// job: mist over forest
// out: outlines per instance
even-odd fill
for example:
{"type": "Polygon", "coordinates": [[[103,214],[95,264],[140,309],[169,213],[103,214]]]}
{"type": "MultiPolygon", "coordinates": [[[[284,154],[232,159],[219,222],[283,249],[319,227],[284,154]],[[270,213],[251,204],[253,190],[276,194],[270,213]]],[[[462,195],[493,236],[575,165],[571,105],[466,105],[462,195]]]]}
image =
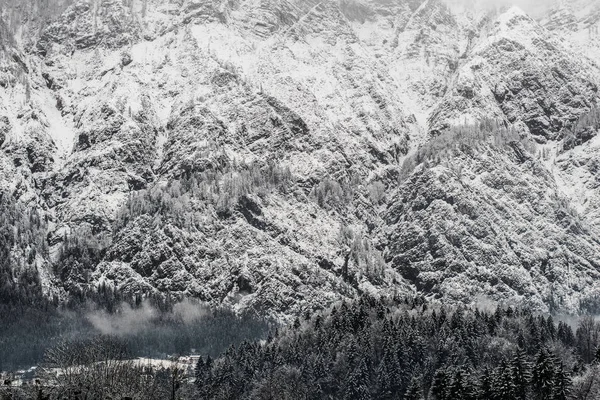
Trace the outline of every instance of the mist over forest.
{"type": "Polygon", "coordinates": [[[251,313],[244,313],[237,315],[226,309],[210,309],[198,302],[192,301],[186,301],[176,304],[169,310],[160,310],[145,302],[137,306],[133,306],[127,303],[120,304],[110,313],[92,306],[69,310],[39,309],[28,307],[3,307],[0,316],[0,370],[14,372],[40,365],[43,361],[45,352],[61,343],[91,340],[102,336],[113,337],[126,346],[128,356],[133,358],[142,357],[165,359],[193,354],[201,354],[216,357],[226,350],[231,344],[238,344],[245,340],[260,340],[266,338],[270,329],[274,326],[272,322],[251,313]]]}

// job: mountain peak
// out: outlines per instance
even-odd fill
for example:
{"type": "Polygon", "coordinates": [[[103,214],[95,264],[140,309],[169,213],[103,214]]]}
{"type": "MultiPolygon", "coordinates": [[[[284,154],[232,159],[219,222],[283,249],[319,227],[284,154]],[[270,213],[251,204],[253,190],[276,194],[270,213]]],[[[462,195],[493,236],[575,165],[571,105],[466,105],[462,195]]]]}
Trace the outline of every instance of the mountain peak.
{"type": "Polygon", "coordinates": [[[535,23],[534,19],[530,17],[530,15],[517,5],[513,5],[505,11],[499,15],[498,19],[498,23],[511,29],[515,28],[522,24],[528,24],[535,23]]]}

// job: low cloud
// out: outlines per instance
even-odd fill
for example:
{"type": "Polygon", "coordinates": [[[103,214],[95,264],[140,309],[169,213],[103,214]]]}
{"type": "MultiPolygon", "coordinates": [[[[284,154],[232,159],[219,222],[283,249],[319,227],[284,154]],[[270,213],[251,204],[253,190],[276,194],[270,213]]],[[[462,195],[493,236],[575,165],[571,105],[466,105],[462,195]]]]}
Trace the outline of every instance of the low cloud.
{"type": "Polygon", "coordinates": [[[120,307],[120,311],[112,314],[105,311],[95,311],[88,314],[87,318],[94,327],[96,329],[103,334],[119,336],[123,336],[135,334],[148,327],[157,315],[157,311],[147,303],[143,303],[140,308],[134,309],[128,304],[124,304],[120,307]]]}
{"type": "Polygon", "coordinates": [[[109,313],[102,310],[93,311],[87,314],[87,318],[94,328],[102,334],[118,336],[125,336],[134,335],[144,330],[152,328],[152,325],[160,319],[170,319],[177,323],[190,324],[196,322],[209,314],[209,308],[202,303],[190,300],[185,300],[182,302],[178,303],[173,306],[173,312],[166,314],[162,314],[147,302],[142,303],[141,307],[135,308],[124,302],[119,308],[119,312],[109,313]]]}
{"type": "Polygon", "coordinates": [[[181,302],[174,305],[173,310],[173,316],[177,319],[181,321],[185,324],[189,324],[197,321],[208,315],[209,315],[210,311],[209,307],[203,304],[190,300],[185,300],[181,302]]]}

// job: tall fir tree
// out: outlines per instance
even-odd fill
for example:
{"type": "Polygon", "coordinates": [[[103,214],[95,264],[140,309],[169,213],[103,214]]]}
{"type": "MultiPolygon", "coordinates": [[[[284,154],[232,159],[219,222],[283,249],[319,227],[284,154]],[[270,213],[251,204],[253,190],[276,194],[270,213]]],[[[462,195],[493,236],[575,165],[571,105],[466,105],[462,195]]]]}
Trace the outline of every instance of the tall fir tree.
{"type": "Polygon", "coordinates": [[[527,359],[527,355],[523,349],[519,349],[511,361],[510,368],[510,373],[514,387],[514,395],[516,400],[527,400],[529,386],[531,379],[531,367],[527,359]]]}
{"type": "Polygon", "coordinates": [[[438,369],[435,373],[432,382],[430,390],[430,397],[434,400],[444,400],[448,399],[447,394],[449,381],[447,372],[443,369],[438,369]]]}
{"type": "Polygon", "coordinates": [[[411,381],[404,395],[404,400],[422,400],[424,399],[421,384],[421,380],[415,377],[411,381]]]}
{"type": "Polygon", "coordinates": [[[566,370],[562,362],[557,364],[555,372],[554,386],[552,396],[552,400],[568,400],[572,383],[570,375],[566,370]]]}
{"type": "Polygon", "coordinates": [[[535,398],[541,400],[551,400],[554,391],[555,377],[555,371],[554,358],[550,352],[543,347],[538,354],[532,373],[532,385],[535,398]]]}

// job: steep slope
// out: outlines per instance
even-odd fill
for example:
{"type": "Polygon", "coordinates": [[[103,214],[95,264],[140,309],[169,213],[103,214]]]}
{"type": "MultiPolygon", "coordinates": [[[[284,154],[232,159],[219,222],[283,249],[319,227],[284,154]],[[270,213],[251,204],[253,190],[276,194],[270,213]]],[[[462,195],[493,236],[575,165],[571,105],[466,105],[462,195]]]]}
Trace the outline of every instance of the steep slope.
{"type": "Polygon", "coordinates": [[[599,48],[598,25],[600,21],[600,4],[595,0],[579,0],[571,2],[567,2],[560,0],[556,0],[545,17],[541,19],[541,24],[549,30],[558,38],[572,45],[579,53],[592,59],[597,59],[599,48]]]}
{"type": "Polygon", "coordinates": [[[467,303],[493,299],[515,304],[526,304],[534,309],[546,311],[559,309],[575,311],[581,307],[589,307],[592,311],[597,304],[590,305],[598,295],[597,279],[600,256],[597,237],[591,233],[585,221],[570,205],[557,186],[552,175],[543,162],[528,150],[527,146],[509,135],[504,136],[495,130],[480,136],[446,133],[432,142],[445,150],[417,168],[407,181],[403,183],[395,195],[386,217],[389,260],[422,291],[467,303]]]}
{"type": "MultiPolygon", "coordinates": [[[[3,42],[0,81],[3,85],[0,119],[0,189],[21,206],[43,215],[44,246],[34,263],[48,297],[99,300],[197,297],[208,302],[286,316],[364,292],[389,293],[417,290],[462,302],[484,295],[496,300],[526,302],[537,309],[555,307],[574,311],[593,300],[598,265],[597,200],[584,207],[567,195],[584,191],[595,199],[596,165],[595,130],[582,130],[597,101],[598,68],[517,8],[500,11],[476,7],[456,15],[456,5],[437,0],[392,2],[380,0],[295,1],[141,1],[100,0],[51,3],[51,10],[12,7],[1,15],[19,15],[22,30],[3,25],[10,40],[3,42]],[[484,119],[484,126],[460,128],[484,119]]],[[[27,251],[21,249],[13,264],[24,265],[27,251]]]]}
{"type": "Polygon", "coordinates": [[[577,59],[562,46],[550,39],[547,31],[518,8],[513,7],[500,16],[491,27],[487,35],[479,40],[472,50],[468,61],[459,69],[452,84],[452,88],[430,116],[431,125],[436,131],[446,126],[464,123],[470,124],[486,116],[513,124],[517,122],[523,123],[538,142],[544,143],[548,139],[560,139],[562,130],[571,125],[596,102],[598,92],[597,79],[598,69],[583,60],[577,59]]]}
{"type": "MultiPolygon", "coordinates": [[[[553,160],[554,164],[553,171],[560,186],[575,208],[589,221],[590,227],[598,234],[598,210],[600,199],[597,189],[597,175],[596,171],[597,157],[597,146],[595,138],[599,127],[596,121],[597,113],[595,109],[588,114],[584,114],[578,121],[573,128],[568,130],[564,142],[559,144],[556,150],[556,156],[553,160]]],[[[597,68],[597,60],[600,53],[600,43],[598,35],[598,24],[600,20],[600,3],[593,0],[582,0],[574,2],[567,2],[557,1],[548,14],[541,22],[551,32],[554,37],[573,48],[581,59],[587,59],[590,64],[597,68]]]]}
{"type": "Polygon", "coordinates": [[[208,301],[264,309],[270,312],[295,311],[365,290],[404,290],[401,277],[386,266],[366,233],[380,223],[375,198],[369,194],[375,178],[371,172],[395,161],[407,151],[409,126],[384,72],[361,47],[339,7],[330,3],[304,8],[289,4],[185,5],[171,18],[173,8],[149,3],[144,22],[137,9],[112,0],[97,3],[77,2],[44,30],[33,51],[45,60],[39,73],[46,83],[44,92],[52,91],[61,121],[72,121],[73,150],[60,166],[46,169],[39,177],[40,192],[55,223],[49,234],[51,260],[67,294],[82,296],[110,287],[130,298],[168,292],[176,296],[196,296],[208,301]],[[154,208],[154,203],[137,210],[136,201],[152,203],[162,196],[169,197],[171,207],[154,208]],[[274,174],[284,174],[285,188],[271,186],[274,174]],[[366,181],[354,189],[350,182],[366,181]]]}
{"type": "Polygon", "coordinates": [[[385,257],[421,290],[463,302],[477,301],[482,296],[517,303],[526,303],[539,310],[560,309],[575,311],[582,307],[595,308],[598,289],[594,283],[599,261],[598,238],[595,232],[596,217],[575,206],[570,197],[575,192],[568,185],[585,185],[593,192],[593,144],[580,156],[555,156],[571,143],[579,143],[593,137],[596,128],[586,126],[596,114],[598,70],[593,64],[569,51],[544,28],[517,8],[510,8],[484,30],[455,74],[446,95],[429,116],[432,138],[404,163],[406,178],[393,196],[386,218],[388,251],[385,257]],[[570,179],[560,172],[569,170],[567,159],[588,172],[573,173],[570,179]],[[477,121],[492,119],[480,126],[477,121]],[[464,124],[468,127],[452,128],[464,124]]]}

